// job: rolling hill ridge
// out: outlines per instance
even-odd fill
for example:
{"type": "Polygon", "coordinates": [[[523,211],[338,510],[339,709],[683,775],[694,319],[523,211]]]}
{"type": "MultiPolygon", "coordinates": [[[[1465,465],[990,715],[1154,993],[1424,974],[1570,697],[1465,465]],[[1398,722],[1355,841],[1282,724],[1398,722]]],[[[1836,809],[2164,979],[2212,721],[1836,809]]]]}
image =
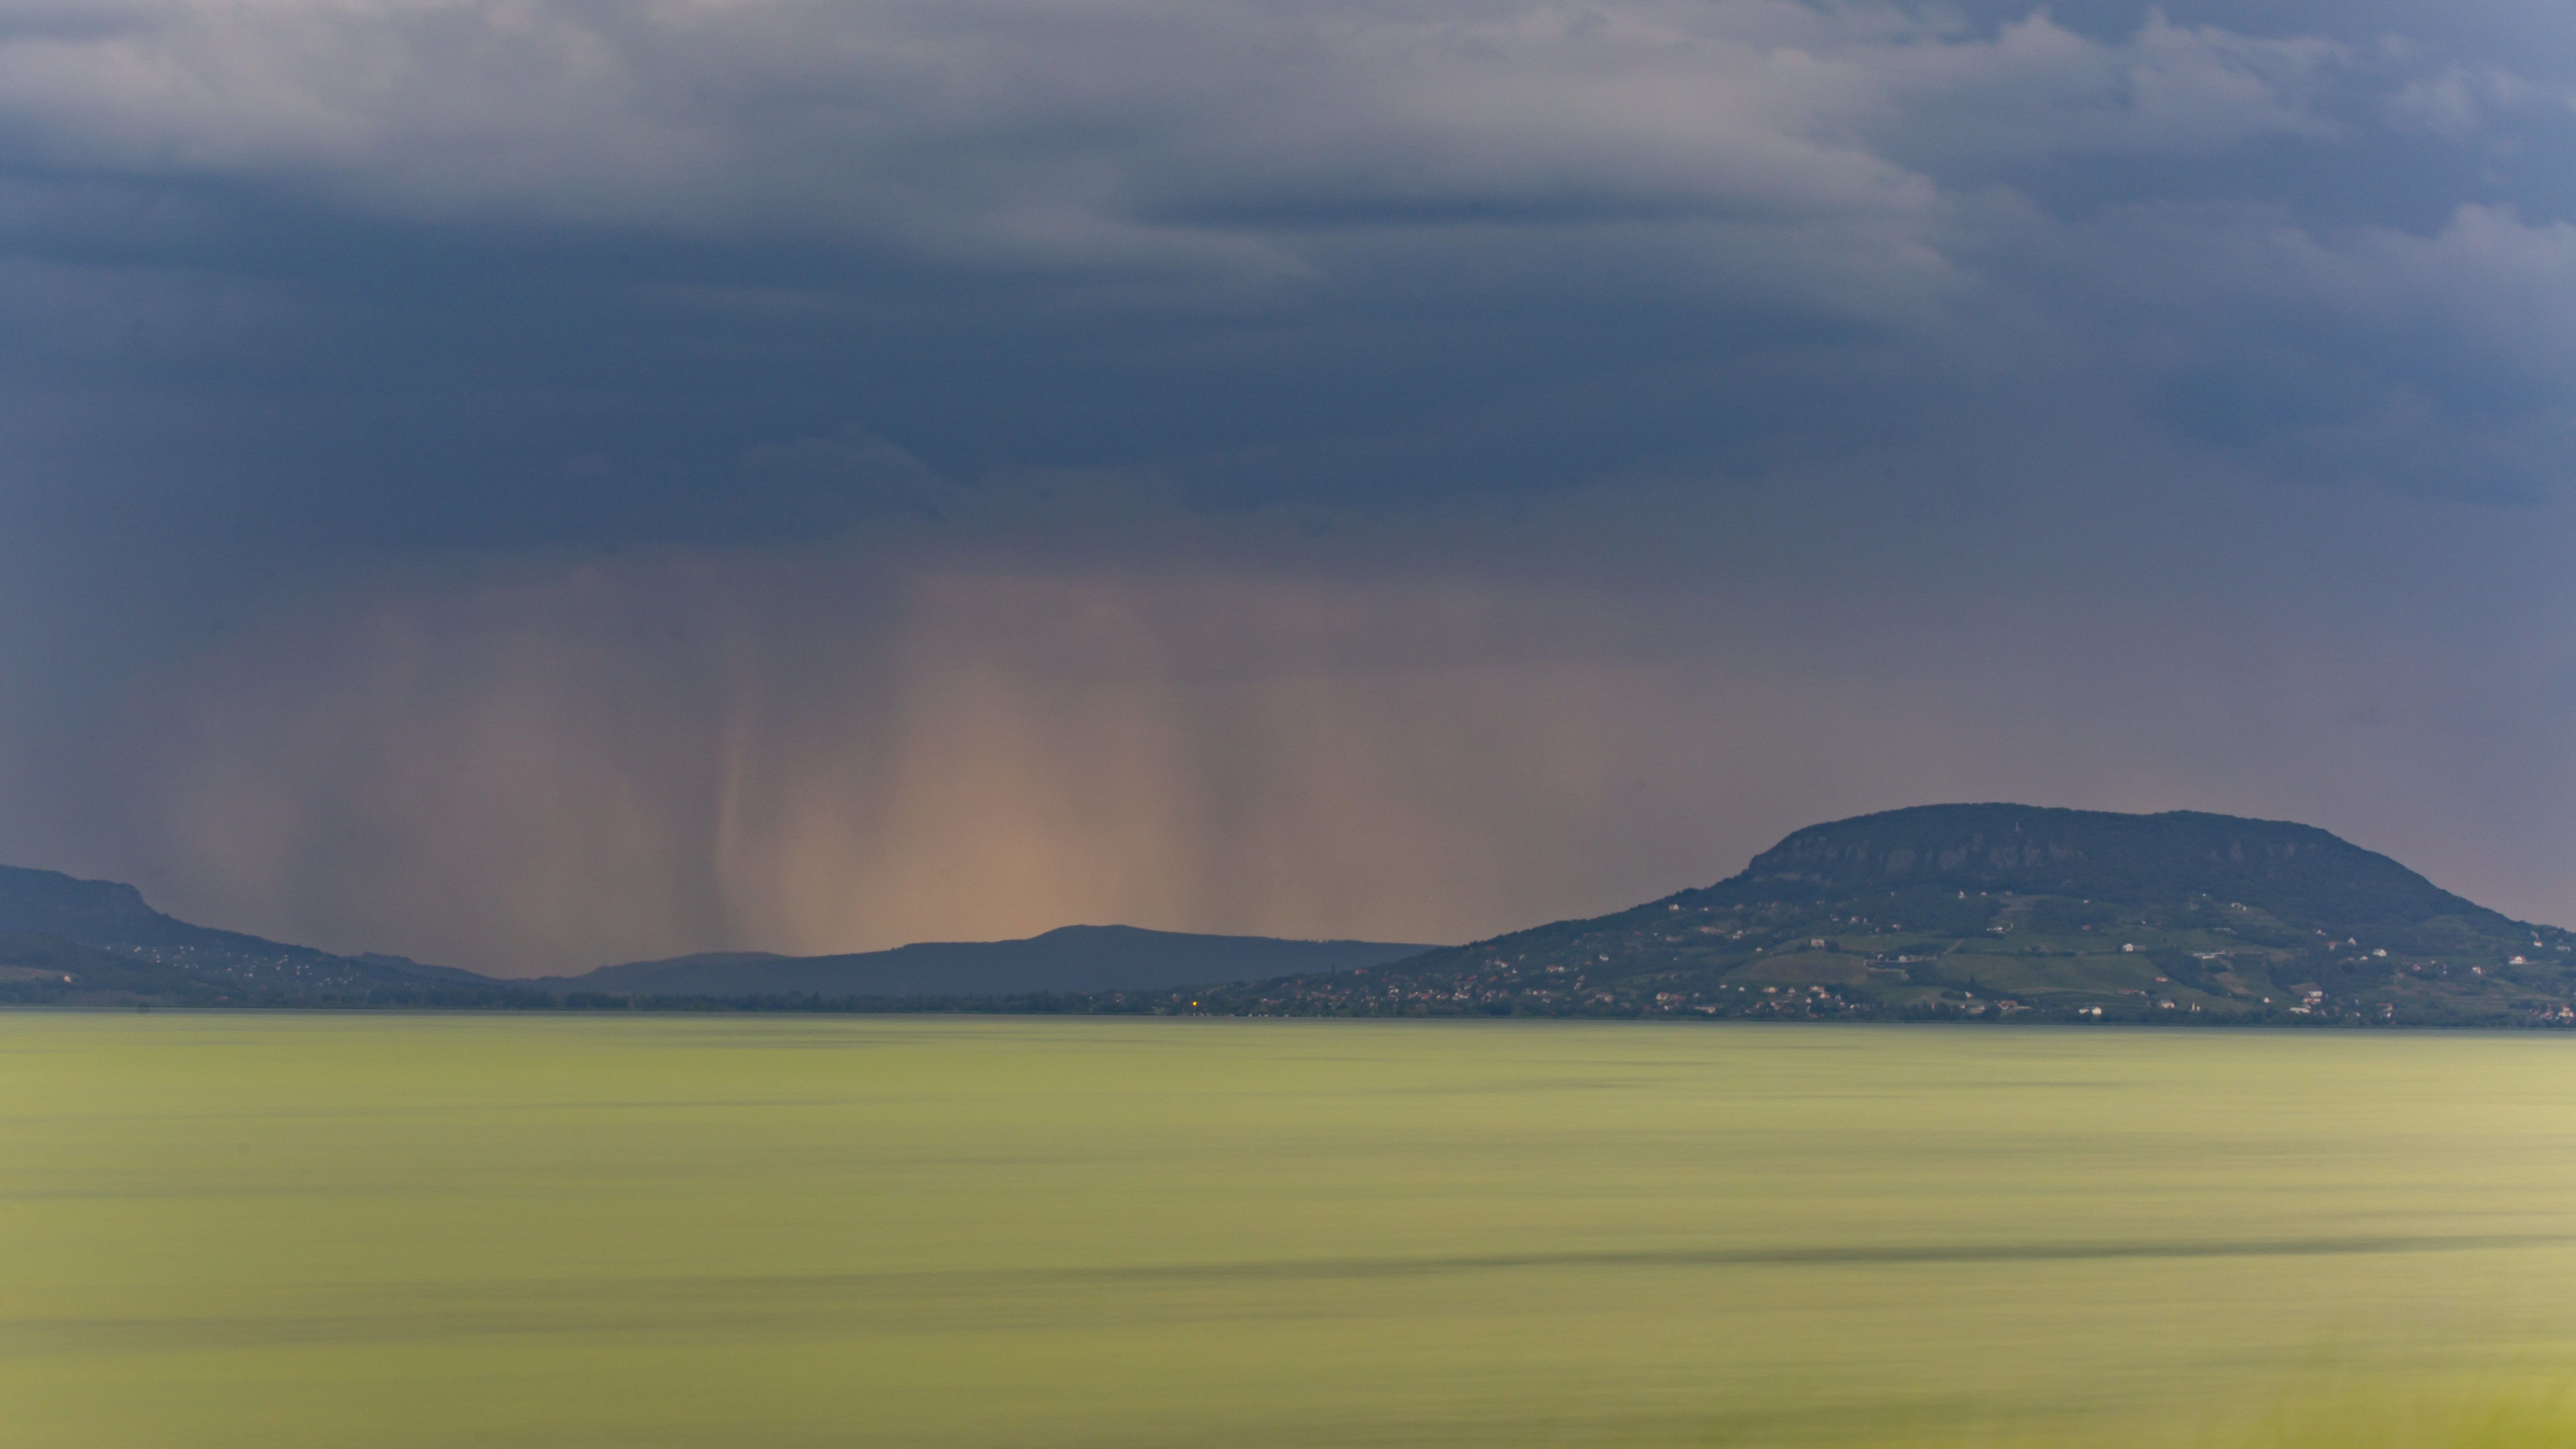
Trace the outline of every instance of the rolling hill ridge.
{"type": "Polygon", "coordinates": [[[2441,888],[2398,862],[2310,826],[2193,812],[2138,815],[2001,804],[1924,806],[1806,827],[1755,857],[1739,875],[1599,918],[1560,921],[1457,947],[1217,936],[1077,925],[1020,941],[916,944],[886,951],[802,958],[730,952],[616,965],[573,976],[511,981],[379,955],[342,956],[188,924],[152,910],[131,886],[0,867],[0,1002],[161,1002],[186,1005],[1017,1011],[1229,1015],[1504,1016],[2576,1027],[2576,932],[2516,921],[2441,888]]]}
{"type": "Polygon", "coordinates": [[[1145,990],[1248,980],[1294,973],[1337,972],[1377,965],[1432,949],[1423,945],[1356,941],[1319,941],[1165,932],[1125,926],[1067,926],[1031,938],[994,942],[924,942],[873,952],[804,957],[751,953],[715,953],[603,967],[578,976],[533,979],[526,985],[556,993],[609,992],[647,998],[888,1000],[1145,990]]]}
{"type": "Polygon", "coordinates": [[[1417,944],[1287,939],[1166,932],[1121,926],[1072,926],[1016,941],[919,943],[884,951],[812,957],[724,952],[606,966],[577,976],[502,979],[381,954],[342,955],[188,923],[152,909],[133,885],[0,866],[0,1003],[122,1004],[527,1009],[637,1005],[810,1008],[823,1005],[929,1008],[1015,995],[1138,991],[1372,966],[1428,949],[1417,944]]]}
{"type": "Polygon", "coordinates": [[[472,1006],[510,1004],[516,993],[505,983],[455,968],[428,966],[397,956],[337,954],[185,922],[152,909],[135,886],[80,878],[49,870],[0,866],[0,1001],[153,1002],[176,1005],[472,1006]]]}

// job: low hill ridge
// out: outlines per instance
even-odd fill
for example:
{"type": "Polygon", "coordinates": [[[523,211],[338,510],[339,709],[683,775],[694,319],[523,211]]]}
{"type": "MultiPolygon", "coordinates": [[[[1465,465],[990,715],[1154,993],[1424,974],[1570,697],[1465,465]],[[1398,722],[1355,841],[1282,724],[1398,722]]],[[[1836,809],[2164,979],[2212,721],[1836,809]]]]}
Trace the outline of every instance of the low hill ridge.
{"type": "Polygon", "coordinates": [[[0,866],[0,988],[0,999],[149,998],[185,1004],[466,1006],[502,1003],[511,993],[507,985],[470,972],[381,955],[348,956],[182,921],[153,909],[134,885],[78,878],[58,871],[0,866]]]}
{"type": "Polygon", "coordinates": [[[923,942],[872,952],[805,957],[750,953],[710,953],[603,967],[578,976],[543,978],[527,984],[557,993],[600,992],[667,998],[807,997],[821,999],[982,997],[1044,993],[1150,990],[1232,982],[1303,972],[1340,972],[1384,963],[1432,949],[1423,945],[1340,940],[1322,941],[1167,932],[1121,925],[1060,927],[1026,939],[991,942],[923,942]]]}
{"type": "Polygon", "coordinates": [[[1068,926],[1018,941],[919,943],[882,951],[801,958],[754,952],[709,953],[605,967],[575,976],[511,980],[374,953],[343,955],[189,923],[153,909],[133,885],[37,869],[0,866],[0,1002],[263,1006],[369,1006],[526,1009],[567,1003],[759,1006],[906,1002],[925,1005],[1058,993],[1141,991],[1369,966],[1428,950],[1419,944],[1302,940],[1164,932],[1124,926],[1068,926]]]}
{"type": "Polygon", "coordinates": [[[927,943],[823,958],[718,952],[607,967],[577,976],[511,982],[379,956],[345,957],[192,925],[155,912],[131,886],[0,867],[0,1001],[145,999],[189,1004],[725,1007],[880,1010],[941,1009],[1259,1015],[1465,1015],[2576,1027],[2576,932],[2516,921],[2446,890],[2397,862],[2310,826],[2197,812],[2138,815],[1992,803],[1912,807],[1794,831],[1734,876],[1603,917],[1556,922],[1458,947],[1191,935],[1117,926],[1068,926],[1020,941],[927,943]]]}

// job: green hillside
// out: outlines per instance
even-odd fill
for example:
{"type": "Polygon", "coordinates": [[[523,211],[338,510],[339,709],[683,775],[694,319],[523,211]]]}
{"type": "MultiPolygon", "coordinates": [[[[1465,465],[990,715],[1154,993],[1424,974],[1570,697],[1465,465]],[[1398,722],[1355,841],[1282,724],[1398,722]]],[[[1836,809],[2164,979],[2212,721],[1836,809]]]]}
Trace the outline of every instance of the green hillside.
{"type": "Polygon", "coordinates": [[[1293,978],[1202,993],[1167,1009],[1263,1014],[1624,1016],[2246,1022],[2429,1025],[2576,1025],[2576,933],[2516,922],[2441,889],[2403,865],[2308,826],[2187,812],[2139,816],[2000,804],[1913,808],[1809,827],[1755,858],[1742,875],[1608,916],[1548,925],[1359,972],[1293,978]]]}

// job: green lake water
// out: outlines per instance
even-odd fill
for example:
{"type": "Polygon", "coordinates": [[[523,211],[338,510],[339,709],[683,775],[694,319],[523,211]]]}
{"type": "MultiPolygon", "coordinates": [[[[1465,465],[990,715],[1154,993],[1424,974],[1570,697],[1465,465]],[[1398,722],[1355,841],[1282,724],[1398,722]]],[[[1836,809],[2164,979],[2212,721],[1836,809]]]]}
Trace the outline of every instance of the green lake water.
{"type": "Polygon", "coordinates": [[[2544,1036],[1469,1023],[19,1013],[0,1015],[0,1445],[379,1449],[414,1446],[967,1446],[2576,1444],[2576,1041],[2544,1036]]]}

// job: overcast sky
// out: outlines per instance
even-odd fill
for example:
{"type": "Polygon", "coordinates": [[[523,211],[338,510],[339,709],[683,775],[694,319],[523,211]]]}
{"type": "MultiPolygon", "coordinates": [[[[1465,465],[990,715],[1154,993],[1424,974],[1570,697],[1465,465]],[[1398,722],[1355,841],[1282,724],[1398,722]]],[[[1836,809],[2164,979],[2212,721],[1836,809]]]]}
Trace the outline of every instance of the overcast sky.
{"type": "Polygon", "coordinates": [[[2515,915],[2576,924],[2576,12],[2528,1],[2024,5],[1492,0],[0,0],[0,860],[133,881],[175,914],[291,939],[518,972],[725,946],[808,952],[1020,935],[1075,921],[1311,936],[1460,940],[1711,882],[1800,824],[1905,804],[1967,799],[2255,814],[2321,824],[2515,915]]]}

